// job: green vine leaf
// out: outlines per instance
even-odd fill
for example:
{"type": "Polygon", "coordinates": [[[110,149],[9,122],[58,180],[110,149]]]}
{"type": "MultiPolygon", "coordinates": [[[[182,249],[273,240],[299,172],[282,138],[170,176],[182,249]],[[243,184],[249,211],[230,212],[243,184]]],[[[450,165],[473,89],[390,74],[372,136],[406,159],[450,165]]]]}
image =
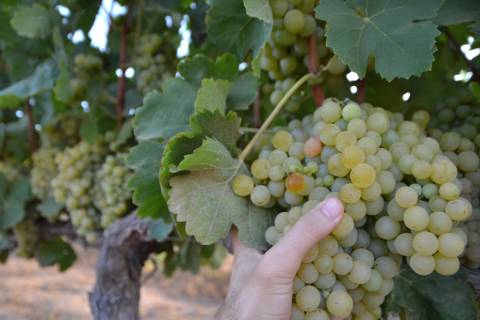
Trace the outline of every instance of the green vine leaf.
{"type": "Polygon", "coordinates": [[[254,17],[264,21],[268,23],[273,23],[273,15],[272,10],[270,4],[268,0],[244,0],[244,4],[248,16],[254,17]]]}
{"type": "Polygon", "coordinates": [[[474,21],[480,19],[480,2],[475,0],[445,0],[437,15],[433,20],[434,23],[438,25],[453,25],[468,22],[474,21]]]}
{"type": "Polygon", "coordinates": [[[442,0],[422,1],[396,0],[387,2],[378,0],[366,1],[322,0],[315,10],[317,18],[326,21],[326,28],[327,46],[331,48],[351,70],[364,77],[366,73],[369,57],[373,56],[375,60],[375,69],[381,76],[389,81],[397,77],[402,78],[408,78],[414,75],[418,75],[430,69],[434,59],[434,50],[435,39],[439,34],[436,25],[429,21],[417,21],[433,17],[442,4],[442,0]]]}
{"type": "Polygon", "coordinates": [[[153,222],[149,225],[149,229],[148,231],[149,237],[150,237],[156,241],[161,242],[165,240],[172,230],[174,225],[171,221],[167,223],[163,220],[161,219],[157,219],[159,220],[151,221],[153,222]]]}
{"type": "Polygon", "coordinates": [[[421,276],[417,274],[409,268],[403,270],[394,278],[395,286],[393,291],[386,306],[386,310],[398,313],[402,312],[406,316],[406,320],[476,320],[476,315],[475,294],[471,286],[465,273],[461,271],[452,276],[442,276],[436,273],[426,276],[421,276]]]}
{"type": "Polygon", "coordinates": [[[165,201],[162,195],[158,181],[158,176],[160,168],[160,161],[163,151],[163,145],[154,141],[145,141],[131,149],[130,153],[127,159],[127,166],[134,170],[134,174],[130,179],[128,183],[129,188],[133,190],[133,195],[132,200],[138,207],[137,214],[141,217],[150,217],[154,219],[162,218],[169,221],[169,212],[165,201]]]}
{"type": "Polygon", "coordinates": [[[239,229],[241,239],[246,244],[261,250],[266,249],[267,245],[263,236],[267,227],[271,225],[273,217],[269,210],[252,206],[247,199],[239,197],[232,192],[230,185],[231,181],[236,174],[240,172],[248,173],[240,161],[231,157],[230,153],[219,141],[207,138],[198,149],[186,157],[179,165],[179,169],[190,173],[175,176],[169,180],[171,188],[168,204],[171,211],[175,214],[178,221],[185,222],[187,234],[192,235],[201,243],[205,245],[214,243],[227,235],[234,222],[239,229]]]}
{"type": "Polygon", "coordinates": [[[221,79],[230,81],[237,77],[238,73],[238,67],[239,63],[236,57],[229,53],[226,53],[218,57],[215,61],[202,54],[197,54],[193,57],[187,58],[181,61],[178,66],[178,70],[182,77],[191,84],[197,87],[200,87],[202,79],[207,78],[221,79]]]}
{"type": "Polygon", "coordinates": [[[0,230],[5,230],[14,226],[18,223],[22,221],[25,216],[25,209],[26,203],[31,197],[30,181],[27,179],[21,179],[5,186],[4,181],[0,183],[4,187],[0,188],[7,192],[0,203],[0,230]]]}
{"type": "Polygon", "coordinates": [[[38,4],[35,4],[31,6],[19,6],[15,11],[11,20],[11,25],[19,35],[30,38],[45,38],[51,33],[52,25],[53,25],[52,18],[52,14],[44,7],[38,4]]]}
{"type": "Polygon", "coordinates": [[[75,252],[71,246],[60,238],[59,238],[45,242],[42,242],[39,247],[36,257],[42,267],[51,266],[57,264],[61,272],[66,271],[69,267],[73,265],[74,261],[76,260],[76,256],[75,252]]]}
{"type": "Polygon", "coordinates": [[[188,123],[190,115],[194,112],[194,106],[196,94],[196,88],[184,80],[179,78],[174,78],[166,81],[163,86],[162,94],[155,91],[149,94],[145,97],[143,105],[138,109],[134,119],[134,129],[135,135],[138,140],[158,139],[167,139],[179,132],[189,130],[188,123]]]}
{"type": "Polygon", "coordinates": [[[236,144],[241,135],[240,130],[241,118],[239,118],[235,112],[230,112],[225,116],[216,111],[217,112],[204,111],[206,112],[197,113],[190,118],[190,126],[194,132],[202,137],[208,137],[213,138],[221,142],[232,154],[236,154],[236,144]]]}
{"type": "Polygon", "coordinates": [[[231,83],[226,80],[202,79],[201,86],[197,93],[197,96],[195,102],[195,111],[200,112],[204,110],[214,111],[218,110],[221,114],[225,114],[226,106],[226,101],[231,87],[231,83]]]}
{"type": "Polygon", "coordinates": [[[210,8],[207,14],[207,26],[208,36],[212,44],[218,46],[218,49],[231,52],[235,54],[237,58],[243,60],[248,53],[252,50],[254,56],[262,48],[265,42],[269,39],[273,25],[247,15],[246,10],[243,4],[243,0],[231,0],[227,1],[221,0],[212,0],[210,8]]]}
{"type": "Polygon", "coordinates": [[[52,89],[58,76],[59,72],[57,64],[52,60],[48,60],[38,66],[33,74],[29,77],[17,82],[6,88],[0,91],[0,109],[5,108],[13,108],[17,106],[29,97],[34,96],[42,92],[52,89]]]}
{"type": "Polygon", "coordinates": [[[234,80],[227,101],[227,105],[229,109],[234,110],[248,110],[249,106],[253,103],[257,95],[257,91],[258,83],[256,77],[250,72],[248,72],[243,74],[234,80]]]}

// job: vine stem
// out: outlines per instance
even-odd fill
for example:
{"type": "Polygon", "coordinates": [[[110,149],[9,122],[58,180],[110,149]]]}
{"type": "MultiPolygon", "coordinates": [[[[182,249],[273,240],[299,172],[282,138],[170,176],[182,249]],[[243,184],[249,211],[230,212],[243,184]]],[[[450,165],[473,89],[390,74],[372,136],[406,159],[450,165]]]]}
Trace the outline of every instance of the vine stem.
{"type": "Polygon", "coordinates": [[[366,79],[364,78],[365,79],[361,79],[358,84],[357,101],[359,103],[364,103],[366,100],[366,79]]]}
{"type": "Polygon", "coordinates": [[[118,80],[118,84],[116,104],[116,109],[115,107],[116,114],[117,126],[120,127],[123,121],[123,114],[125,105],[126,85],[126,76],[125,74],[127,66],[127,37],[130,30],[129,25],[129,11],[126,16],[122,27],[120,43],[119,58],[119,65],[121,72],[121,74],[118,80]]]}
{"type": "Polygon", "coordinates": [[[37,149],[37,141],[35,132],[33,116],[32,107],[30,103],[27,98],[24,105],[24,110],[27,117],[28,125],[28,135],[27,137],[30,151],[31,155],[33,155],[37,149]]]}
{"type": "Polygon", "coordinates": [[[460,45],[450,30],[446,27],[440,27],[440,29],[446,36],[451,45],[454,49],[462,58],[466,64],[473,74],[473,78],[472,79],[477,82],[480,82],[480,71],[474,63],[466,57],[462,50],[460,45]]]}
{"type": "MultiPolygon", "coordinates": [[[[308,56],[308,66],[309,72],[315,74],[319,72],[319,59],[317,49],[317,42],[316,35],[312,34],[308,40],[309,49],[308,56]]],[[[323,89],[319,84],[314,84],[312,87],[312,94],[314,98],[317,107],[321,106],[325,98],[324,94],[323,89]]]]}
{"type": "Polygon", "coordinates": [[[259,129],[258,131],[252,139],[248,144],[243,150],[239,156],[239,161],[243,162],[253,148],[255,144],[261,136],[270,125],[286,103],[297,90],[305,83],[310,80],[315,78],[317,76],[312,73],[308,73],[298,80],[288,91],[285,95],[280,101],[265,121],[259,129]]]}

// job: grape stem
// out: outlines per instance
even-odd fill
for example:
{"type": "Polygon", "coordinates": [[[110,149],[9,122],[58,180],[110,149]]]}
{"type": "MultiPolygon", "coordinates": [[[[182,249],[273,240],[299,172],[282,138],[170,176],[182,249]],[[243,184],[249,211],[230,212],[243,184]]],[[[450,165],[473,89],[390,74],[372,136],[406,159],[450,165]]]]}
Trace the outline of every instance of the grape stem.
{"type": "Polygon", "coordinates": [[[308,81],[317,77],[314,73],[308,73],[298,80],[288,91],[285,95],[280,101],[259,129],[258,131],[252,139],[248,144],[243,150],[239,156],[239,161],[243,162],[253,148],[255,144],[260,137],[270,125],[286,103],[291,97],[302,85],[308,81]]]}
{"type": "Polygon", "coordinates": [[[366,100],[366,79],[364,78],[365,79],[361,79],[358,84],[357,101],[359,103],[364,103],[366,100]]]}
{"type": "MultiPolygon", "coordinates": [[[[319,60],[317,50],[317,42],[316,35],[312,34],[309,38],[308,66],[309,72],[312,73],[317,73],[319,70],[319,60]]],[[[314,98],[317,107],[322,104],[325,97],[324,96],[323,88],[318,84],[314,84],[312,87],[312,94],[314,98]]]]}
{"type": "Polygon", "coordinates": [[[37,143],[36,135],[34,127],[34,122],[32,110],[32,107],[30,103],[28,98],[27,98],[24,104],[24,110],[27,117],[28,125],[28,137],[27,135],[28,143],[31,155],[33,155],[37,149],[38,146],[37,143]]]}

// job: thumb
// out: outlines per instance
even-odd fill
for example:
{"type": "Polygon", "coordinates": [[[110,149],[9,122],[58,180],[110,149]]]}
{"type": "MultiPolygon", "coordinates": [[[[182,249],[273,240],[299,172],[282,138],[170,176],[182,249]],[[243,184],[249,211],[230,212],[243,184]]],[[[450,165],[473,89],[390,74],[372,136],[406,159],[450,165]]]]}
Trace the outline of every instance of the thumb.
{"type": "Polygon", "coordinates": [[[309,212],[300,218],[297,222],[278,243],[274,246],[265,254],[263,262],[271,266],[278,266],[279,270],[275,270],[286,276],[294,277],[300,266],[301,262],[311,248],[330,233],[342,219],[344,210],[343,204],[337,198],[328,198],[322,202],[309,212]]]}

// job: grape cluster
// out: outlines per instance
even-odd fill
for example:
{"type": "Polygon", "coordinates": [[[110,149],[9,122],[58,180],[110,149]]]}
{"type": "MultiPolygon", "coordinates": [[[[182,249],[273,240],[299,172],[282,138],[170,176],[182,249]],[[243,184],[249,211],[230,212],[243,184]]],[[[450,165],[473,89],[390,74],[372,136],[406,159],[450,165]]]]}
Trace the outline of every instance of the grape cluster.
{"type": "Polygon", "coordinates": [[[52,181],[53,195],[58,204],[64,204],[70,215],[71,221],[78,234],[86,238],[87,241],[91,243],[96,241],[96,230],[100,224],[98,212],[93,205],[91,190],[92,192],[95,179],[95,173],[101,165],[107,150],[102,143],[89,144],[85,142],[82,142],[72,147],[67,148],[56,155],[55,161],[57,166],[58,174],[52,181]]]}
{"type": "Polygon", "coordinates": [[[335,197],[341,200],[345,208],[344,218],[327,238],[321,241],[305,258],[295,281],[295,293],[292,319],[321,319],[331,317],[362,319],[381,319],[381,303],[393,288],[392,278],[397,274],[404,259],[417,274],[427,275],[435,271],[443,275],[452,275],[459,270],[459,256],[463,254],[467,241],[465,233],[455,225],[471,218],[473,205],[462,195],[462,184],[457,167],[441,149],[441,143],[427,135],[428,113],[420,112],[414,115],[411,122],[406,120],[402,114],[389,112],[369,105],[328,99],[313,114],[290,122],[287,128],[277,128],[250,167],[252,176],[240,175],[233,179],[232,188],[237,195],[247,197],[257,206],[285,208],[276,216],[275,224],[266,231],[266,241],[273,245],[291,228],[300,217],[326,198],[335,197]]]}
{"type": "MultiPolygon", "coordinates": [[[[308,67],[309,38],[314,35],[316,39],[317,52],[319,59],[323,59],[329,55],[329,50],[325,47],[323,29],[318,25],[316,20],[313,15],[313,11],[318,1],[316,0],[270,0],[271,5],[274,17],[274,23],[271,40],[264,47],[261,58],[261,68],[267,72],[270,79],[275,82],[273,86],[269,85],[264,86],[263,92],[270,95],[270,102],[275,106],[294,83],[294,79],[306,72],[308,67]]],[[[341,74],[346,70],[346,66],[342,63],[338,57],[334,56],[329,64],[328,71],[333,74],[341,74]]],[[[298,93],[295,97],[288,102],[286,109],[291,112],[295,112],[300,106],[304,98],[298,93]]]]}
{"type": "Polygon", "coordinates": [[[87,92],[89,83],[92,78],[98,79],[99,75],[102,73],[103,67],[103,62],[101,58],[92,54],[88,54],[82,53],[75,56],[74,61],[74,69],[75,77],[70,79],[70,87],[72,91],[72,101],[78,102],[84,100],[87,92]]]}
{"type": "Polygon", "coordinates": [[[33,156],[33,167],[31,171],[31,181],[32,191],[33,195],[42,200],[44,200],[52,196],[51,192],[52,190],[50,185],[52,181],[57,174],[57,168],[55,163],[55,159],[56,155],[59,151],[58,149],[50,147],[44,147],[35,152],[33,156]]]}
{"type": "Polygon", "coordinates": [[[56,115],[47,125],[43,127],[41,132],[42,136],[42,145],[53,146],[62,148],[66,146],[71,146],[77,143],[80,139],[79,133],[81,124],[85,115],[73,112],[64,112],[56,115]]]}
{"type": "Polygon", "coordinates": [[[446,105],[439,107],[436,111],[438,115],[430,123],[429,133],[440,141],[440,146],[445,155],[448,156],[451,161],[455,163],[459,171],[459,177],[462,196],[468,199],[471,203],[473,207],[473,213],[471,218],[460,226],[466,233],[468,238],[468,245],[465,252],[465,257],[469,266],[476,268],[480,267],[480,161],[479,157],[480,143],[480,133],[478,129],[480,126],[480,109],[466,104],[459,104],[457,99],[450,99],[446,105]]]}
{"type": "Polygon", "coordinates": [[[177,59],[176,55],[177,45],[177,36],[170,32],[166,31],[161,34],[146,34],[141,37],[137,48],[134,62],[137,74],[137,88],[144,94],[154,90],[160,90],[163,82],[167,79],[174,76],[176,69],[177,59]]]}
{"type": "Polygon", "coordinates": [[[127,187],[127,183],[131,175],[131,171],[125,166],[125,154],[108,155],[102,165],[95,175],[95,183],[93,191],[93,201],[95,206],[100,210],[101,214],[100,226],[105,229],[114,221],[125,214],[127,212],[131,196],[131,192],[127,187]]]}
{"type": "Polygon", "coordinates": [[[4,175],[5,178],[9,181],[14,181],[20,178],[20,172],[13,166],[8,163],[9,162],[0,161],[0,173],[4,175]]]}
{"type": "Polygon", "coordinates": [[[14,226],[14,233],[17,244],[17,255],[26,258],[30,258],[34,256],[35,252],[36,245],[38,240],[38,230],[33,219],[26,219],[14,226]]]}

